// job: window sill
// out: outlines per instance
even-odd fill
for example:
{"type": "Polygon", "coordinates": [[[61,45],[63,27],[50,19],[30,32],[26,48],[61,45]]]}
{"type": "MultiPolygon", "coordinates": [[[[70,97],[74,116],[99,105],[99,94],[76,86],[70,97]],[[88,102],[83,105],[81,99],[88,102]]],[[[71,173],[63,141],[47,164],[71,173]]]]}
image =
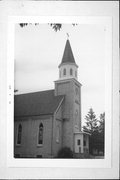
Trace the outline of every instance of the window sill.
{"type": "Polygon", "coordinates": [[[43,144],[37,144],[37,147],[43,147],[43,144]]]}
{"type": "Polygon", "coordinates": [[[21,144],[16,144],[17,147],[21,147],[21,144]]]}

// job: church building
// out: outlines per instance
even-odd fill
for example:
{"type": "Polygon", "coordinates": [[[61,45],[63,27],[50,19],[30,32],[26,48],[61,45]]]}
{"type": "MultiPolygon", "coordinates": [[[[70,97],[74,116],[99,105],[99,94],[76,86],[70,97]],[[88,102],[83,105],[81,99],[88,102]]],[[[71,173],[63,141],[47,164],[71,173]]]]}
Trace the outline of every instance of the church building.
{"type": "Polygon", "coordinates": [[[89,153],[89,134],[81,131],[81,84],[78,80],[78,66],[75,61],[71,47],[69,39],[67,39],[63,55],[62,60],[59,66],[59,79],[55,81],[55,88],[51,90],[42,91],[15,95],[14,100],[14,158],[53,158],[57,156],[58,151],[64,147],[69,147],[73,151],[74,157],[78,157],[89,153]]]}

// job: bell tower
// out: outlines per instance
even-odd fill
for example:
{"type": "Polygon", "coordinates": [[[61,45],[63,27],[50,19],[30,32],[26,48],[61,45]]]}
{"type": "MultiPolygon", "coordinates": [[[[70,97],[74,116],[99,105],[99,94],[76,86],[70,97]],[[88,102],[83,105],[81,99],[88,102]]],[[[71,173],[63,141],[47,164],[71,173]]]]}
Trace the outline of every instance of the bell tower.
{"type": "Polygon", "coordinates": [[[55,80],[55,95],[65,95],[65,99],[62,112],[63,114],[63,146],[66,146],[71,148],[71,150],[74,150],[74,134],[81,131],[81,85],[78,81],[77,74],[78,76],[77,70],[78,72],[78,66],[75,61],[70,43],[71,42],[67,39],[65,47],[63,54],[62,60],[59,66],[58,65],[59,71],[59,78],[56,82],[55,80]]]}

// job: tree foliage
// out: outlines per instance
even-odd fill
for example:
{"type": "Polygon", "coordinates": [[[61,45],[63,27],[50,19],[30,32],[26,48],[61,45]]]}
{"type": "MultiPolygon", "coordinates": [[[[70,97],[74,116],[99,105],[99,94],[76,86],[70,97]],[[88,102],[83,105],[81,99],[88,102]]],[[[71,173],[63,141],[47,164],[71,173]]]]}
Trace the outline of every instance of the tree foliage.
{"type": "MultiPolygon", "coordinates": [[[[62,24],[60,23],[49,23],[49,24],[52,28],[55,32],[56,30],[56,32],[61,30],[62,26],[62,24]]],[[[38,23],[21,23],[19,24],[21,28],[22,26],[22,28],[28,25],[30,25],[34,24],[35,26],[40,24],[38,23]]],[[[74,26],[78,24],[72,24],[74,26]]]]}
{"type": "Polygon", "coordinates": [[[50,25],[56,32],[62,28],[62,24],[54,24],[56,23],[52,24],[52,22],[50,25]]]}
{"type": "Polygon", "coordinates": [[[91,154],[93,154],[93,150],[97,150],[98,152],[102,151],[104,154],[104,137],[105,121],[105,113],[100,114],[99,120],[97,119],[95,114],[92,108],[91,107],[88,113],[85,118],[86,120],[86,124],[87,125],[83,126],[83,130],[90,133],[91,134],[89,140],[89,150],[91,154]]]}
{"type": "Polygon", "coordinates": [[[104,132],[105,126],[105,112],[101,114],[100,114],[99,127],[99,132],[104,132]]]}
{"type": "Polygon", "coordinates": [[[94,132],[98,127],[97,123],[98,121],[94,112],[92,108],[91,107],[88,113],[85,117],[86,123],[85,121],[86,125],[84,127],[83,125],[83,130],[90,133],[94,132]]]}
{"type": "MultiPolygon", "coordinates": [[[[22,28],[28,25],[32,25],[34,23],[20,23],[21,24],[19,24],[21,28],[22,26],[22,28]]],[[[39,24],[40,23],[35,23],[34,24],[35,26],[39,24]]]]}
{"type": "Polygon", "coordinates": [[[16,89],[14,89],[14,93],[18,92],[18,90],[16,89]]]}

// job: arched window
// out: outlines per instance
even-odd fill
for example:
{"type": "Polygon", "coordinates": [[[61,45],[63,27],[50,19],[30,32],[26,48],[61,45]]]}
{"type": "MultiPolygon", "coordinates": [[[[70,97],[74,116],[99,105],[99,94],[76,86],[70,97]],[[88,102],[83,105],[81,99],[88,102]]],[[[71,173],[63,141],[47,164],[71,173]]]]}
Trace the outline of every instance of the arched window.
{"type": "Polygon", "coordinates": [[[38,141],[38,144],[43,144],[43,126],[42,122],[39,126],[38,141]]]}
{"type": "Polygon", "coordinates": [[[66,69],[64,67],[63,74],[64,75],[66,75],[66,69]]]}
{"type": "Polygon", "coordinates": [[[73,71],[71,67],[70,71],[70,75],[73,75],[73,71]]]}
{"type": "Polygon", "coordinates": [[[23,125],[19,124],[18,129],[17,142],[18,146],[19,145],[21,144],[22,134],[22,126],[23,125]]]}

